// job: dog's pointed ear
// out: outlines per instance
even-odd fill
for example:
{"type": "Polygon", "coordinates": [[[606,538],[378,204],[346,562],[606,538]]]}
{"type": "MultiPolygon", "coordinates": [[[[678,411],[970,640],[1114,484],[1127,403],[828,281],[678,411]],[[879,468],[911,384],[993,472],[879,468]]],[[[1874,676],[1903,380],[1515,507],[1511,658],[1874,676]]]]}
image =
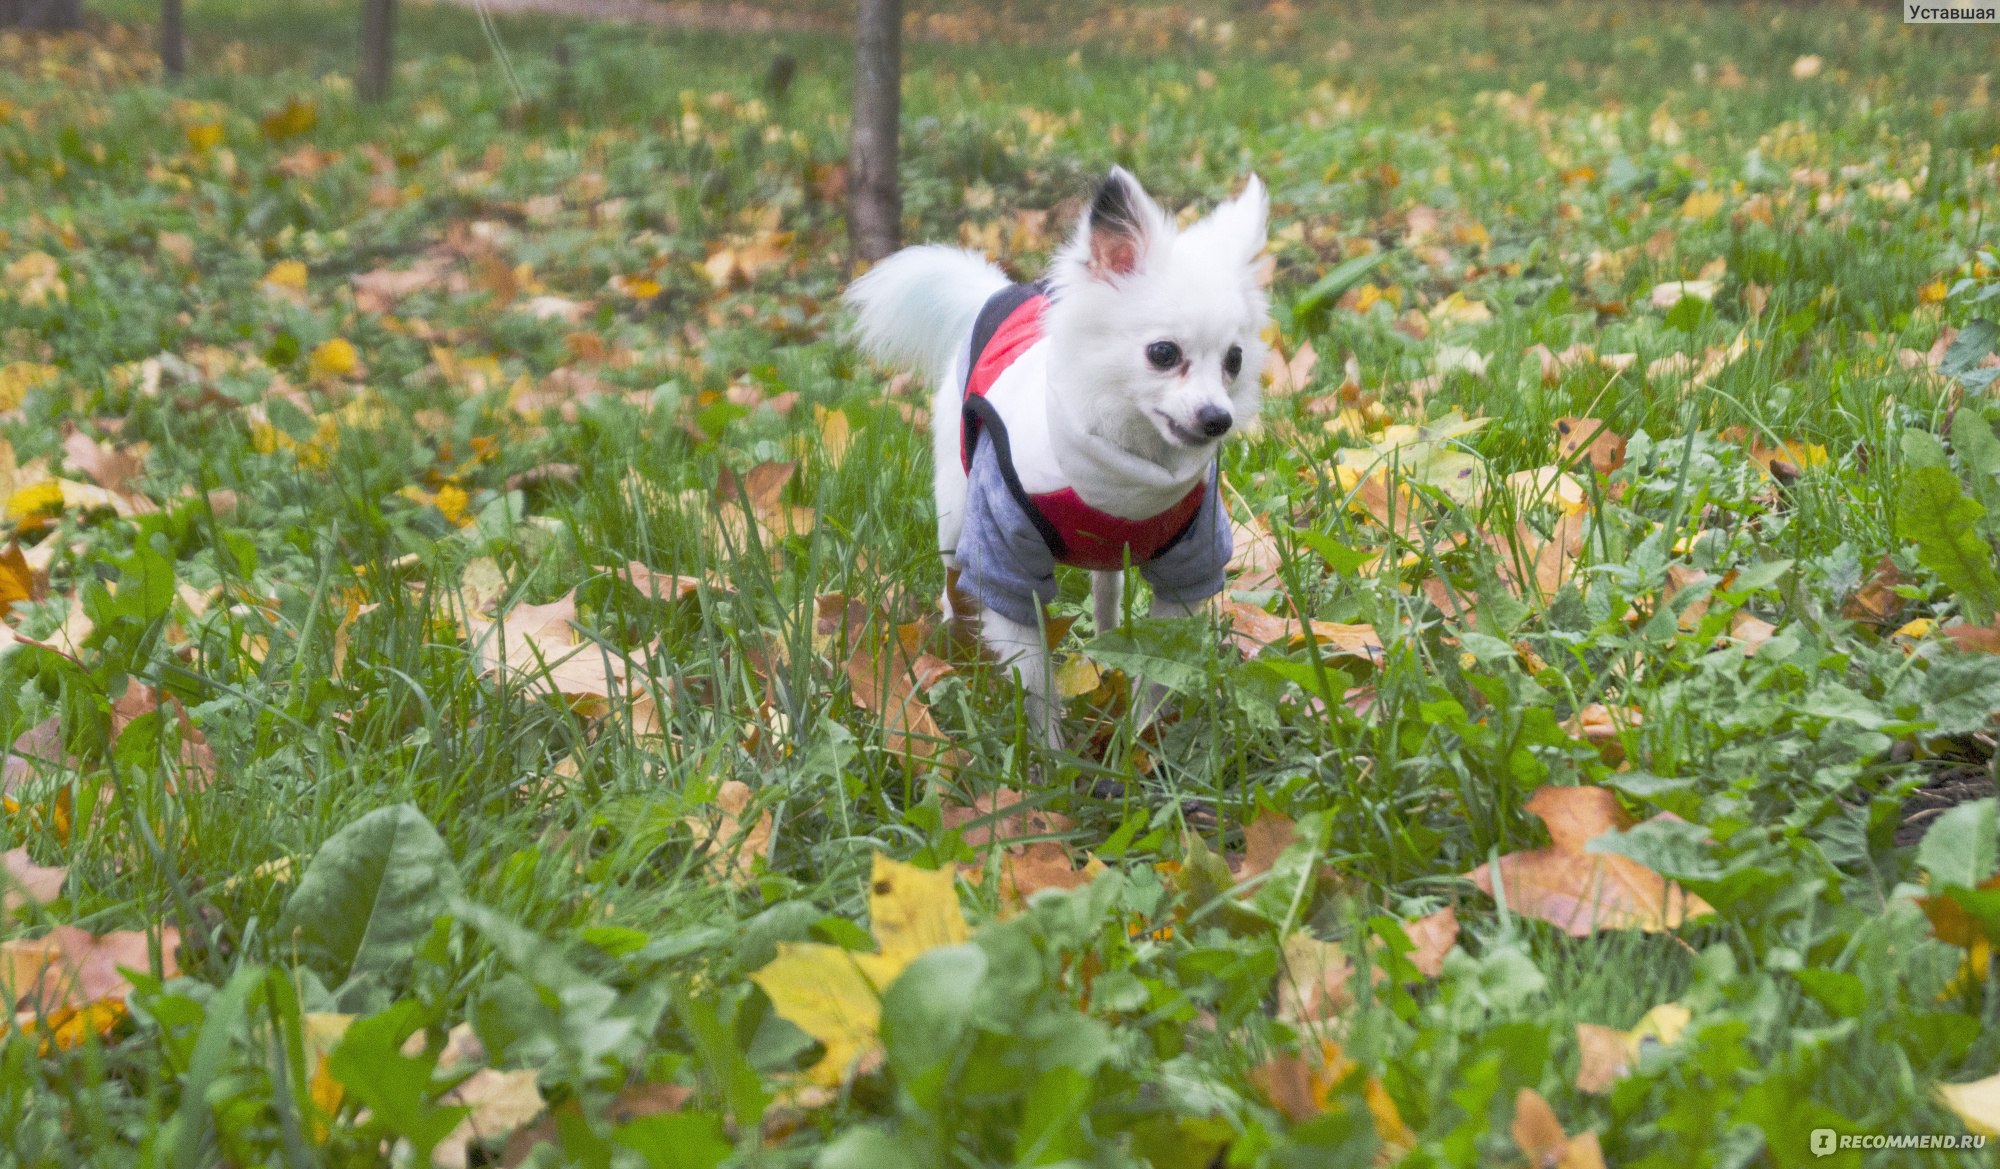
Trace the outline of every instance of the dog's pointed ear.
{"type": "Polygon", "coordinates": [[[1086,214],[1086,228],[1089,246],[1089,270],[1096,279],[1108,281],[1130,276],[1142,266],[1158,226],[1160,214],[1135,177],[1121,167],[1114,167],[1098,189],[1086,214]]]}
{"type": "Polygon", "coordinates": [[[1247,256],[1256,256],[1266,246],[1269,202],[1267,189],[1259,177],[1252,173],[1241,193],[1217,207],[1212,216],[1218,226],[1239,243],[1247,256]]]}

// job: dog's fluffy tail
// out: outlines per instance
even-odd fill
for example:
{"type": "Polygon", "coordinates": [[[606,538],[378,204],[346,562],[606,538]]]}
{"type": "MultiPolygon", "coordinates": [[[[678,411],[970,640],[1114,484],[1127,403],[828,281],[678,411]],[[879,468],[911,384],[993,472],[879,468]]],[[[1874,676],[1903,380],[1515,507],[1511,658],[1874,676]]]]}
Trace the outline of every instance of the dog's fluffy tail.
{"type": "Polygon", "coordinates": [[[933,381],[943,376],[965,343],[980,309],[991,296],[1010,282],[1001,270],[976,252],[938,245],[905,248],[875,266],[849,287],[843,298],[856,312],[856,333],[863,348],[881,363],[915,369],[933,381]]]}

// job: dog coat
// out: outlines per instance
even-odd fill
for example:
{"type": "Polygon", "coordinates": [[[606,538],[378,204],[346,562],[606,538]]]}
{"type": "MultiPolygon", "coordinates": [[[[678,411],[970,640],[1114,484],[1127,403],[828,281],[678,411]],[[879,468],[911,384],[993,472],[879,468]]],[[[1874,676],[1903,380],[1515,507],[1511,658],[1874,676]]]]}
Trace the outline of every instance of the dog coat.
{"type": "Polygon", "coordinates": [[[1041,317],[1049,294],[1039,285],[1013,285],[991,297],[977,318],[966,355],[960,451],[968,482],[965,520],[956,549],[961,583],[983,605],[1020,624],[1035,625],[1041,608],[1058,594],[1053,569],[1057,563],[1101,571],[1137,566],[1158,597],[1187,605],[1221,592],[1231,547],[1231,531],[1218,501],[1218,472],[1215,466],[1172,506],[1156,515],[1134,518],[1113,515],[1087,504],[1061,472],[1049,440],[1046,401],[1048,346],[1043,343],[1041,317]]]}

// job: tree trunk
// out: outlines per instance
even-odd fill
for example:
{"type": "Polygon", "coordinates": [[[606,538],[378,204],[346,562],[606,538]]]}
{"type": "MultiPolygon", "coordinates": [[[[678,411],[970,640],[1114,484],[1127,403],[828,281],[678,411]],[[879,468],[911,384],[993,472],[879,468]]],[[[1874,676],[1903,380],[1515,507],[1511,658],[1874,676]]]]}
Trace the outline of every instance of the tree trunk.
{"type": "Polygon", "coordinates": [[[169,79],[179,79],[185,72],[185,42],[183,12],[183,0],[162,0],[160,28],[160,54],[163,71],[169,79]]]}
{"type": "Polygon", "coordinates": [[[356,84],[358,95],[362,101],[373,102],[385,99],[389,95],[393,64],[394,0],[363,0],[360,42],[360,60],[356,84]]]}
{"type": "Polygon", "coordinates": [[[82,0],[0,0],[0,27],[12,26],[45,31],[57,31],[79,28],[82,23],[82,0]]]}
{"type": "Polygon", "coordinates": [[[900,104],[900,58],[901,0],[860,0],[857,24],[855,86],[849,165],[849,235],[852,260],[874,262],[892,253],[899,246],[901,210],[897,157],[900,104]]]}

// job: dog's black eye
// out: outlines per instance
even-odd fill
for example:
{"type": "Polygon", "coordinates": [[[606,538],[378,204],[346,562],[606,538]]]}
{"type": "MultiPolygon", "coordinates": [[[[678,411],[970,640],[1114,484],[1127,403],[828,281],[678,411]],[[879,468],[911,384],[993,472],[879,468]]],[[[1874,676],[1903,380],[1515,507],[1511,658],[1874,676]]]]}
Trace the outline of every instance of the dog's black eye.
{"type": "Polygon", "coordinates": [[[1157,341],[1147,346],[1146,355],[1149,362],[1155,369],[1163,371],[1174,369],[1182,363],[1182,351],[1178,345],[1170,341],[1157,341]]]}
{"type": "Polygon", "coordinates": [[[1233,379],[1239,375],[1242,367],[1243,353],[1241,346],[1233,345],[1227,351],[1223,360],[1223,368],[1227,377],[1233,379]]]}

